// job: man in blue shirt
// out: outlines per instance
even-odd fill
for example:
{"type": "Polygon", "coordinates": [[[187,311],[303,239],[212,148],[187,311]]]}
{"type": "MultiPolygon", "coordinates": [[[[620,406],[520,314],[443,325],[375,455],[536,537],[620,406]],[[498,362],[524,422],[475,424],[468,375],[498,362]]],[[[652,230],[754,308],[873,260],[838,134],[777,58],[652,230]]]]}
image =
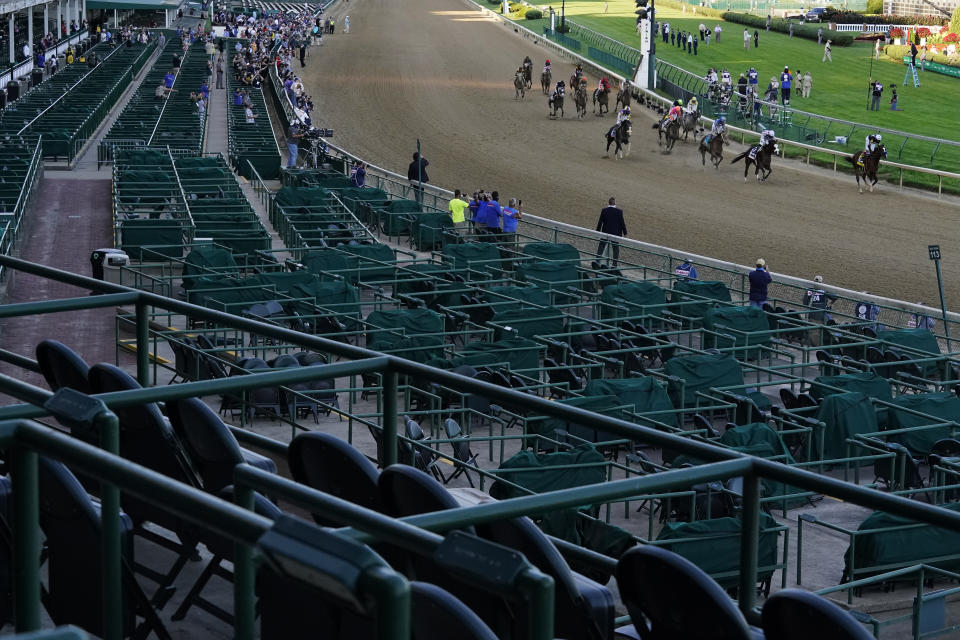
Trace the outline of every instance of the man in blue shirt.
{"type": "Polygon", "coordinates": [[[492,242],[498,241],[496,235],[501,233],[502,224],[501,219],[503,215],[501,206],[499,202],[499,195],[498,191],[493,191],[489,199],[486,203],[486,213],[485,222],[488,234],[490,234],[487,239],[492,242]]]}
{"type": "Polygon", "coordinates": [[[168,89],[172,89],[176,78],[174,71],[169,71],[164,77],[164,87],[168,89]]]}
{"type": "Polygon", "coordinates": [[[756,260],[756,268],[749,275],[749,282],[750,286],[749,293],[749,305],[753,307],[761,307],[767,302],[768,294],[768,287],[772,279],[769,273],[766,269],[765,261],[762,257],[756,260]]]}
{"type": "Polygon", "coordinates": [[[748,82],[756,92],[758,85],[758,74],[757,70],[752,66],[747,73],[748,82]]]}
{"type": "Polygon", "coordinates": [[[792,79],[792,75],[789,70],[789,68],[785,66],[780,78],[782,101],[785,106],[790,104],[790,98],[792,79]]]}
{"type": "Polygon", "coordinates": [[[674,271],[675,276],[682,279],[689,280],[698,280],[699,274],[688,257],[684,262],[676,267],[674,271]]]}
{"type": "Polygon", "coordinates": [[[516,233],[518,225],[518,222],[522,215],[522,201],[512,198],[508,201],[508,206],[502,208],[501,212],[502,216],[502,230],[504,234],[503,242],[511,248],[516,245],[517,237],[516,233]]]}

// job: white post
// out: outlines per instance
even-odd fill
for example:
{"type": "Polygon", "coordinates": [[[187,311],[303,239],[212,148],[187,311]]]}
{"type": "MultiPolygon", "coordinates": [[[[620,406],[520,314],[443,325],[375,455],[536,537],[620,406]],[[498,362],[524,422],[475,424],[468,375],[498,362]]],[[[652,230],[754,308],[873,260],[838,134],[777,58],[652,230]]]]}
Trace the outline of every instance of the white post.
{"type": "Polygon", "coordinates": [[[46,33],[50,32],[49,25],[49,21],[48,4],[43,4],[43,32],[40,37],[45,37],[46,33]]]}
{"type": "Polygon", "coordinates": [[[32,59],[33,53],[33,46],[34,42],[33,37],[34,28],[33,27],[33,7],[29,7],[26,11],[27,16],[28,20],[28,45],[30,50],[30,54],[29,59],[33,60],[32,59]]]}
{"type": "Polygon", "coordinates": [[[85,21],[86,19],[87,8],[86,3],[87,5],[86,0],[80,0],[81,6],[81,16],[80,14],[81,19],[85,21]]]}
{"type": "Polygon", "coordinates": [[[62,0],[56,0],[56,7],[57,11],[56,16],[56,25],[54,30],[55,36],[55,41],[59,41],[63,37],[61,29],[62,13],[62,0]]]}
{"type": "Polygon", "coordinates": [[[118,21],[118,14],[117,9],[114,9],[114,25],[113,25],[115,30],[118,29],[119,24],[118,21]]]}
{"type": "Polygon", "coordinates": [[[169,28],[170,17],[169,10],[170,12],[169,8],[164,10],[165,16],[165,28],[169,28]]]}
{"type": "Polygon", "coordinates": [[[14,34],[14,12],[11,12],[9,15],[8,27],[9,57],[11,64],[15,61],[14,34]]]}
{"type": "Polygon", "coordinates": [[[551,6],[550,9],[550,31],[555,33],[556,25],[556,16],[555,12],[551,6]]]}

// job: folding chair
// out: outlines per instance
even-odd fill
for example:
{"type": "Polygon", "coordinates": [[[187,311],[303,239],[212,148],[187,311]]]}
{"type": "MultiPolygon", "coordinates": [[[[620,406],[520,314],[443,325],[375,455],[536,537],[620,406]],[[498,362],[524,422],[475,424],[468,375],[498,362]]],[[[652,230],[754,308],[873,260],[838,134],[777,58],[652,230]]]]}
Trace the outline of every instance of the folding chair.
{"type": "Polygon", "coordinates": [[[460,463],[456,465],[454,472],[443,480],[444,484],[448,484],[452,480],[456,478],[461,474],[465,476],[471,488],[475,486],[468,471],[469,466],[477,467],[476,461],[479,454],[475,454],[471,452],[469,444],[469,438],[464,435],[461,428],[457,422],[452,419],[445,419],[444,426],[447,438],[452,440],[458,439],[451,443],[453,450],[455,460],[460,463]]]}

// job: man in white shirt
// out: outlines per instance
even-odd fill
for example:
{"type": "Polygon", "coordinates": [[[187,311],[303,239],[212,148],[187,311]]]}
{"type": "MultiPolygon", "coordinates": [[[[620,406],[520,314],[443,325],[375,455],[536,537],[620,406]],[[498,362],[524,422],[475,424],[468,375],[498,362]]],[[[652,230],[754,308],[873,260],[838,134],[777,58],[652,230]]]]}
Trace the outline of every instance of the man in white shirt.
{"type": "Polygon", "coordinates": [[[257,116],[253,111],[250,106],[245,106],[245,116],[247,124],[254,124],[257,116]]]}

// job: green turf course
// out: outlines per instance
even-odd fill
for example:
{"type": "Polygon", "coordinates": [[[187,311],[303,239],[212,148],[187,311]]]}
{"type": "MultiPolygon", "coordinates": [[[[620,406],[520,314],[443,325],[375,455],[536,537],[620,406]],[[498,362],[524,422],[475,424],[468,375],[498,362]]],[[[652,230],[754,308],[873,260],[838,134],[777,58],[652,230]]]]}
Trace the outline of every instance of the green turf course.
{"type": "MultiPolygon", "coordinates": [[[[933,73],[920,73],[921,88],[902,85],[906,66],[882,60],[873,62],[873,77],[886,85],[880,111],[868,111],[868,83],[873,48],[867,43],[833,48],[833,63],[822,63],[823,47],[813,41],[760,30],[759,48],[743,49],[743,25],[699,15],[693,18],[689,6],[685,17],[679,9],[657,8],[657,20],[670,22],[671,30],[696,30],[701,22],[711,29],[720,22],[723,31],[719,45],[712,37],[710,46],[699,46],[697,56],[683,52],[677,46],[665,45],[658,38],[656,56],[702,77],[710,66],[729,68],[735,82],[741,72],[754,65],[760,74],[761,89],[787,65],[793,70],[812,71],[813,85],[810,98],[793,97],[791,108],[881,127],[960,141],[959,108],[960,83],[957,79],[933,73]],[[898,113],[889,109],[890,84],[896,84],[900,98],[898,113]]],[[[637,34],[633,0],[610,0],[608,13],[604,14],[604,0],[568,0],[565,14],[576,23],[638,48],[641,40],[637,34]]],[[[960,148],[940,146],[931,164],[935,144],[911,140],[903,148],[899,162],[956,172],[960,170],[960,148]]],[[[848,146],[823,145],[848,152],[861,148],[868,129],[857,129],[852,133],[847,129],[830,128],[830,134],[849,135],[848,146]]],[[[904,183],[937,187],[936,178],[904,175],[904,183]]],[[[896,162],[901,139],[885,135],[889,159],[896,162]]],[[[540,20],[519,20],[521,24],[540,34],[549,21],[545,18],[540,20]]],[[[960,184],[945,183],[945,189],[960,190],[960,184]]],[[[896,171],[885,176],[896,180],[896,171]]],[[[824,156],[815,160],[826,161],[829,156],[824,156]]]]}

